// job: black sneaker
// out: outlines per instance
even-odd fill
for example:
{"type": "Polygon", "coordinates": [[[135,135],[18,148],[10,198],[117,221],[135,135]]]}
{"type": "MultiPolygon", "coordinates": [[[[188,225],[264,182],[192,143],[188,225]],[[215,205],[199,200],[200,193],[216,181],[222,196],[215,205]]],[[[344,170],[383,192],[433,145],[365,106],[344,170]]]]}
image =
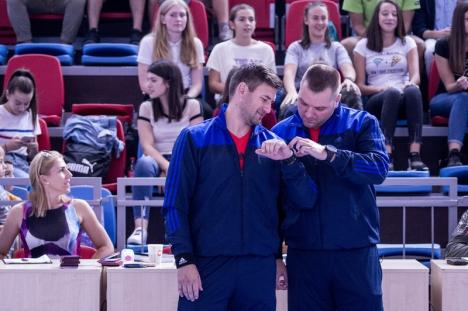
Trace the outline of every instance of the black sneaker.
{"type": "Polygon", "coordinates": [[[410,170],[423,171],[427,171],[428,169],[428,167],[423,163],[419,152],[411,152],[409,158],[409,168],[410,170]]]}
{"type": "Polygon", "coordinates": [[[100,36],[96,28],[91,28],[83,41],[83,45],[85,45],[91,43],[99,43],[100,41],[100,36]]]}
{"type": "Polygon", "coordinates": [[[139,44],[143,36],[142,31],[141,31],[137,29],[133,29],[130,35],[130,41],[129,39],[130,44],[136,45],[140,45],[139,44]]]}
{"type": "Polygon", "coordinates": [[[456,149],[453,149],[449,151],[449,153],[447,163],[447,167],[460,166],[464,165],[463,164],[461,160],[461,156],[460,151],[456,149]]]}

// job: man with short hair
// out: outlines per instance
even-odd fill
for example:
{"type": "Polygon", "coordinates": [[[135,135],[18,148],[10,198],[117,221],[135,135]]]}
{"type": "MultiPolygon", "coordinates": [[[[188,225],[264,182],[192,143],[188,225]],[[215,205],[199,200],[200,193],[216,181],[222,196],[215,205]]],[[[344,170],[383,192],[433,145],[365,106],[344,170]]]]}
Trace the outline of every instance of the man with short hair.
{"type": "Polygon", "coordinates": [[[332,67],[320,64],[310,66],[302,79],[298,96],[298,112],[276,125],[272,130],[288,142],[318,187],[318,196],[313,209],[300,210],[292,206],[286,206],[286,218],[283,224],[285,239],[288,246],[287,266],[288,276],[288,310],[383,310],[381,284],[382,275],[376,245],[379,241],[379,214],[375,197],[374,184],[381,184],[387,175],[389,162],[385,149],[383,135],[380,129],[378,120],[367,112],[356,110],[340,105],[340,77],[338,71],[332,67]]]}
{"type": "Polygon", "coordinates": [[[276,310],[275,284],[285,290],[287,283],[286,275],[280,252],[278,200],[299,210],[312,208],[315,200],[315,184],[305,171],[303,164],[294,157],[293,153],[284,141],[260,125],[262,118],[269,112],[277,90],[281,82],[274,72],[263,65],[250,64],[241,67],[234,73],[229,85],[229,105],[223,107],[219,115],[200,124],[183,129],[175,144],[168,173],[163,211],[168,239],[171,244],[178,270],[179,310],[276,310]]]}

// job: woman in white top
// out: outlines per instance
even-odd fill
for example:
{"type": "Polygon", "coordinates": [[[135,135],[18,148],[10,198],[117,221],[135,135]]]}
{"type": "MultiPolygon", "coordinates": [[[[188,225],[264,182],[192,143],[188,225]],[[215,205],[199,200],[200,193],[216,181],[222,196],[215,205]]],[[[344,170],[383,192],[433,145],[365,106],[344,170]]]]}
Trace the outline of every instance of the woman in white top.
{"type": "Polygon", "coordinates": [[[234,33],[234,37],[227,41],[217,44],[213,49],[207,61],[207,66],[209,69],[209,78],[208,83],[211,91],[217,94],[217,100],[223,92],[226,79],[231,69],[249,63],[260,63],[270,68],[276,73],[275,55],[272,48],[266,43],[253,39],[252,37],[256,27],[255,11],[250,5],[244,4],[240,4],[233,7],[230,12],[229,20],[229,24],[234,33]]]}
{"type": "Polygon", "coordinates": [[[146,84],[146,77],[148,66],[155,61],[163,59],[170,60],[179,66],[183,79],[183,85],[185,92],[188,97],[195,98],[200,95],[202,89],[204,54],[202,42],[196,36],[192,20],[193,19],[186,3],[181,0],[166,0],[161,5],[156,20],[153,32],[147,35],[141,40],[137,59],[138,65],[138,74],[139,84],[143,93],[147,93],[146,84]]]}
{"type": "Polygon", "coordinates": [[[326,5],[320,2],[312,2],[304,10],[303,30],[301,39],[292,43],[287,50],[285,59],[283,83],[286,94],[281,105],[281,111],[290,110],[295,106],[301,79],[310,65],[317,63],[322,63],[333,67],[339,70],[343,78],[342,87],[342,102],[353,108],[361,110],[362,106],[359,89],[355,83],[356,75],[351,59],[343,46],[338,42],[332,42],[330,36],[328,27],[329,19],[329,14],[326,5]]]}
{"type": "Polygon", "coordinates": [[[354,62],[357,73],[357,83],[363,94],[369,97],[363,108],[379,118],[385,139],[386,148],[391,160],[390,169],[393,169],[392,160],[392,141],[398,117],[407,116],[410,147],[409,168],[413,170],[428,170],[427,166],[422,162],[420,154],[423,112],[422,96],[418,86],[420,82],[418,58],[416,44],[412,38],[405,36],[402,12],[398,5],[393,0],[382,0],[377,6],[371,21],[367,29],[367,37],[360,40],[354,49],[354,62]]]}
{"type": "MultiPolygon", "coordinates": [[[[138,159],[135,168],[135,177],[149,177],[166,176],[168,170],[170,157],[174,143],[181,130],[188,126],[199,123],[203,120],[201,105],[197,100],[189,98],[183,94],[183,86],[181,73],[177,65],[170,61],[161,60],[149,65],[147,73],[147,80],[145,88],[150,99],[141,104],[139,111],[137,124],[140,144],[144,155],[138,159]]],[[[127,241],[128,244],[146,244],[149,213],[149,208],[134,207],[134,213],[135,229],[127,241]]],[[[132,191],[134,200],[141,200],[152,197],[152,186],[134,186],[132,191]]]]}
{"type": "Polygon", "coordinates": [[[29,160],[32,159],[38,150],[38,146],[36,137],[41,134],[38,119],[35,81],[33,76],[28,70],[22,69],[18,69],[13,73],[3,94],[0,100],[0,142],[6,154],[5,159],[10,161],[14,166],[14,171],[13,173],[15,177],[29,177],[29,160]]]}

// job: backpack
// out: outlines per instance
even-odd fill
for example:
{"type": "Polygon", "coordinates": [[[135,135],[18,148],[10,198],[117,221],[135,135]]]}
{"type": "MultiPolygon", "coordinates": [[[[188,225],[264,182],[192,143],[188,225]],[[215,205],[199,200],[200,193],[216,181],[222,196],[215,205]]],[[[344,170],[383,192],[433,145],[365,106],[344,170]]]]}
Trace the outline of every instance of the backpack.
{"type": "Polygon", "coordinates": [[[64,160],[67,164],[68,170],[76,177],[106,177],[111,161],[111,154],[96,149],[87,145],[79,143],[67,143],[65,147],[64,156],[64,160]]]}

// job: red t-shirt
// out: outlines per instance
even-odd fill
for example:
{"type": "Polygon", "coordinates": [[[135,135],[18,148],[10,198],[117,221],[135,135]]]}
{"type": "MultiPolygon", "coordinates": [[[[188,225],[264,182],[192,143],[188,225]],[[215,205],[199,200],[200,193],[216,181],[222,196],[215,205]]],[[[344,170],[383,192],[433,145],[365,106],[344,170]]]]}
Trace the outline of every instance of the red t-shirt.
{"type": "Polygon", "coordinates": [[[245,153],[247,146],[252,130],[250,129],[244,136],[240,137],[238,137],[231,132],[229,132],[234,142],[235,143],[239,158],[240,164],[240,168],[243,169],[244,165],[244,159],[245,153]]]}
{"type": "Polygon", "coordinates": [[[320,128],[315,129],[311,128],[309,128],[309,132],[311,140],[315,141],[313,142],[318,142],[320,132],[320,128]]]}

